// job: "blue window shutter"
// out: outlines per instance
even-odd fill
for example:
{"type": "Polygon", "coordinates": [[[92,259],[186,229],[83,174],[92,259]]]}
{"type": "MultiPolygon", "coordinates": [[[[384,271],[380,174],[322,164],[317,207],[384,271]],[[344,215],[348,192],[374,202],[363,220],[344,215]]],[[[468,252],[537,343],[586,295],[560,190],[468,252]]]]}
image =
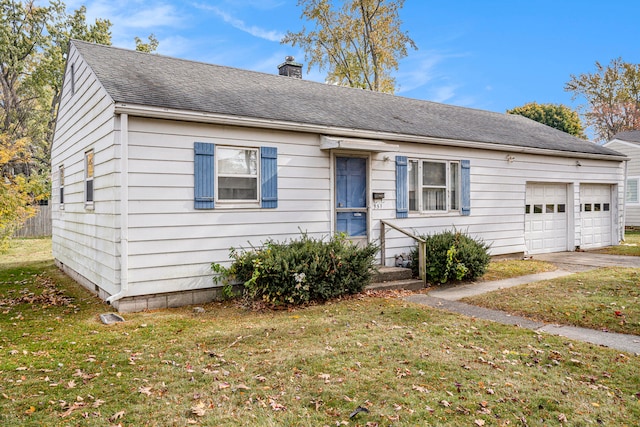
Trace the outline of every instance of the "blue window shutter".
{"type": "Polygon", "coordinates": [[[261,153],[261,204],[262,208],[277,208],[278,197],[277,172],[277,148],[273,147],[261,147],[260,151],[261,153]]]}
{"type": "Polygon", "coordinates": [[[406,156],[396,156],[396,218],[408,218],[408,160],[406,156]]]}
{"type": "Polygon", "coordinates": [[[470,191],[470,160],[461,160],[461,211],[462,215],[466,216],[470,215],[470,207],[471,202],[470,191]]]}
{"type": "Polygon", "coordinates": [[[211,143],[194,142],[194,179],[194,191],[195,209],[213,209],[215,201],[214,195],[215,187],[215,177],[214,173],[215,163],[214,157],[215,145],[211,143]]]}

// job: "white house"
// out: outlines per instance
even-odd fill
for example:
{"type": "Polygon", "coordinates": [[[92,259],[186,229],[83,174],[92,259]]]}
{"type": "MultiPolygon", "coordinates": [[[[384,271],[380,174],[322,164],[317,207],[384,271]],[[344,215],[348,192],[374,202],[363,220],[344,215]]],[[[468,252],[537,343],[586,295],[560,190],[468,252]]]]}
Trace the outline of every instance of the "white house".
{"type": "Polygon", "coordinates": [[[615,150],[626,155],[629,159],[627,166],[627,170],[624,225],[629,226],[640,227],[640,130],[634,130],[617,133],[611,140],[604,144],[604,146],[615,150]]]}
{"type": "MultiPolygon", "coordinates": [[[[280,66],[280,75],[271,75],[75,41],[71,42],[52,152],[53,184],[53,254],[60,268],[123,312],[205,302],[217,296],[209,263],[228,263],[229,249],[299,237],[301,230],[316,238],[346,231],[354,240],[379,241],[382,220],[412,234],[430,234],[455,227],[491,243],[492,254],[535,253],[592,248],[619,243],[622,227],[625,156],[522,117],[453,106],[301,80],[299,66],[290,59],[280,66]]],[[[411,250],[414,240],[387,226],[385,264],[393,265],[395,255],[411,250]]]]}

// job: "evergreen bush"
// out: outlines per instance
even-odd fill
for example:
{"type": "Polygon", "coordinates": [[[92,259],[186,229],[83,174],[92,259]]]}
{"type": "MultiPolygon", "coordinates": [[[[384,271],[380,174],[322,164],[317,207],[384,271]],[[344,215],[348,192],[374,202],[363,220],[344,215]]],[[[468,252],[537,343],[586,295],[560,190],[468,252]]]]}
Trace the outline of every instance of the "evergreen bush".
{"type": "Polygon", "coordinates": [[[350,241],[343,235],[337,235],[327,241],[312,238],[303,233],[300,239],[279,243],[271,240],[266,242],[261,248],[230,250],[231,266],[226,268],[214,263],[211,268],[218,274],[213,279],[217,281],[222,280],[227,288],[234,282],[242,284],[244,296],[254,300],[260,300],[273,305],[291,304],[295,305],[313,302],[321,302],[344,295],[359,293],[370,282],[377,246],[372,244],[360,247],[350,241]]]}
{"type": "MultiPolygon", "coordinates": [[[[426,242],[425,258],[426,262],[426,280],[431,283],[446,283],[450,281],[475,280],[484,274],[490,261],[489,249],[490,245],[479,239],[474,239],[467,234],[456,230],[451,230],[432,235],[421,236],[426,242]]],[[[418,272],[418,251],[417,247],[412,250],[412,269],[415,276],[418,272]]]]}

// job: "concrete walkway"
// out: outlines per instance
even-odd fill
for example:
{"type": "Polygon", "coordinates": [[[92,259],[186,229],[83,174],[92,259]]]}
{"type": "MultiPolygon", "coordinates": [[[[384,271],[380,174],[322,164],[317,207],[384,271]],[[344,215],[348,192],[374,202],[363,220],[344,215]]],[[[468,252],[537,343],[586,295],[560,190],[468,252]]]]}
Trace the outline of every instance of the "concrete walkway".
{"type": "Polygon", "coordinates": [[[511,314],[501,311],[488,309],[459,302],[464,297],[471,296],[532,282],[547,280],[601,267],[616,266],[640,268],[640,257],[628,257],[581,252],[565,252],[552,254],[536,255],[535,259],[552,262],[560,268],[555,271],[524,276],[492,282],[478,282],[456,286],[446,286],[435,288],[427,294],[416,294],[403,298],[408,301],[473,317],[521,327],[607,347],[635,354],[640,356],[640,336],[621,334],[569,326],[547,324],[511,314]]]}

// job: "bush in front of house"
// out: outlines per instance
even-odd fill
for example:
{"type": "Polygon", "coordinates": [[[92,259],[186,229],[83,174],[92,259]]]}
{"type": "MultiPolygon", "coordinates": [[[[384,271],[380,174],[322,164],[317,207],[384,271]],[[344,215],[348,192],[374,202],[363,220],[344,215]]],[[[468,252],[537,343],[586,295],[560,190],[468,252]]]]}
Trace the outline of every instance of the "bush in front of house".
{"type": "Polygon", "coordinates": [[[361,292],[371,279],[375,256],[378,246],[371,244],[361,247],[351,242],[343,235],[337,235],[326,241],[322,239],[315,239],[303,234],[300,238],[283,243],[268,241],[260,248],[230,250],[231,266],[226,268],[214,263],[211,268],[218,274],[213,280],[223,280],[228,290],[231,283],[241,283],[245,297],[254,300],[260,300],[272,305],[297,305],[312,302],[322,302],[341,296],[361,292]]]}
{"type": "MultiPolygon", "coordinates": [[[[446,283],[450,281],[474,280],[482,276],[485,272],[490,260],[489,250],[490,246],[482,240],[473,238],[467,234],[454,229],[433,235],[421,236],[426,242],[425,258],[426,262],[426,280],[431,283],[446,283]]],[[[418,272],[418,247],[412,250],[412,269],[415,276],[418,272]]]]}

